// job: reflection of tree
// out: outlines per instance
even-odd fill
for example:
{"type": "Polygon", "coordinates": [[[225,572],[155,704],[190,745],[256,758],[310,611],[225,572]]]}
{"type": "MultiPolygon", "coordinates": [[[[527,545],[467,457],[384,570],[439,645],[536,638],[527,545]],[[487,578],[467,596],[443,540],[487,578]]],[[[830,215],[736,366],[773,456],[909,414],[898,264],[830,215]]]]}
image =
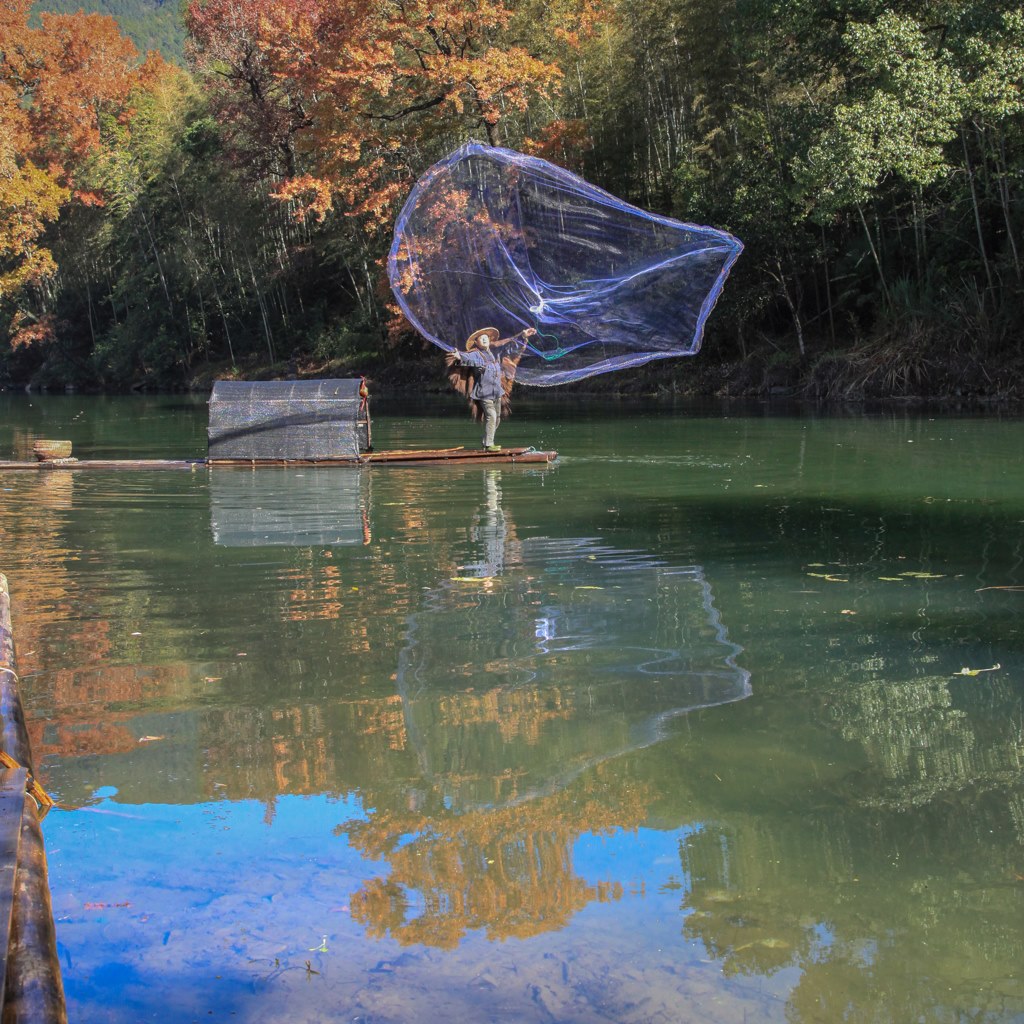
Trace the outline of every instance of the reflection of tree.
{"type": "Polygon", "coordinates": [[[710,956],[722,961],[723,972],[727,975],[772,974],[806,954],[812,945],[807,930],[794,920],[780,919],[779,909],[771,899],[762,900],[749,894],[733,893],[726,890],[695,893],[687,905],[692,909],[686,919],[685,935],[702,941],[710,956]]]}
{"type": "MultiPolygon", "coordinates": [[[[500,685],[480,694],[473,693],[442,696],[437,699],[438,716],[456,731],[465,731],[484,726],[494,726],[505,746],[519,739],[532,746],[540,742],[543,728],[548,723],[558,720],[569,722],[579,715],[579,709],[574,706],[575,696],[573,689],[562,690],[558,687],[542,690],[536,687],[520,688],[507,688],[500,685]]],[[[499,674],[505,667],[502,663],[488,663],[488,670],[499,674]]],[[[495,794],[496,799],[503,798],[503,794],[495,794]]]]}
{"type": "Polygon", "coordinates": [[[453,814],[435,792],[427,798],[431,804],[418,810],[377,810],[365,821],[350,822],[338,828],[367,856],[389,861],[389,877],[369,881],[353,901],[353,914],[376,936],[390,935],[404,944],[420,943],[453,949],[468,930],[483,929],[490,939],[522,938],[563,927],[587,902],[620,899],[623,887],[615,881],[588,883],[573,872],[572,848],[579,835],[639,826],[649,801],[649,792],[641,785],[625,783],[609,771],[599,770],[560,793],[509,806],[453,814]]]}
{"type": "Polygon", "coordinates": [[[528,685],[531,672],[516,654],[524,637],[533,642],[537,597],[530,597],[535,587],[521,567],[521,549],[513,521],[503,508],[499,472],[484,472],[484,502],[469,528],[480,559],[460,568],[457,587],[446,586],[433,598],[438,616],[469,610],[471,639],[461,651],[448,646],[442,680],[407,647],[398,675],[415,677],[416,694],[404,693],[403,713],[418,738],[419,761],[426,774],[421,784],[383,792],[378,784],[363,796],[372,809],[367,819],[338,827],[366,856],[389,861],[388,878],[369,880],[353,901],[353,914],[376,936],[389,934],[403,944],[420,943],[453,949],[468,930],[483,929],[491,939],[520,938],[563,927],[589,901],[619,898],[622,888],[614,882],[591,884],[574,874],[571,849],[580,834],[638,825],[647,801],[642,788],[618,784],[604,772],[532,799],[519,790],[546,725],[558,720],[570,728],[577,715],[572,688],[528,685]],[[478,580],[476,596],[462,587],[478,580]],[[500,619],[492,615],[491,602],[504,611],[500,619]]]}
{"type": "MultiPolygon", "coordinates": [[[[694,812],[706,822],[680,841],[681,876],[668,887],[680,890],[684,935],[700,942],[728,975],[770,975],[789,967],[800,972],[786,1009],[792,1022],[956,1019],[962,1006],[975,1006],[979,1019],[1004,1019],[1005,1008],[1024,1005],[1024,993],[1014,978],[1024,950],[1019,924],[1022,896],[1018,858],[991,837],[1012,834],[1015,826],[1007,791],[981,776],[971,782],[969,761],[959,772],[939,774],[929,800],[919,786],[907,804],[887,796],[886,770],[899,763],[889,758],[875,769],[842,770],[857,748],[831,753],[837,778],[814,779],[798,764],[750,790],[742,810],[716,808],[713,791],[694,798],[694,812]]],[[[722,754],[731,764],[714,763],[715,773],[742,772],[747,761],[760,767],[771,763],[771,745],[748,751],[723,742],[722,754]]],[[[954,730],[944,754],[939,732],[921,730],[935,746],[919,764],[959,764],[963,741],[954,730]]],[[[766,735],[786,727],[785,718],[763,724],[766,735]]],[[[790,735],[786,748],[796,750],[807,737],[790,735]]],[[[933,704],[921,701],[925,723],[933,704]]],[[[921,691],[941,692],[925,679],[921,691]]],[[[906,693],[900,701],[906,711],[913,701],[906,693]]]]}
{"type": "Polygon", "coordinates": [[[703,822],[681,848],[680,905],[683,934],[700,943],[726,974],[768,975],[790,969],[778,985],[796,977],[786,1015],[795,1024],[840,1020],[854,1022],[1017,1019],[1024,1007],[1019,965],[1024,959],[1024,872],[1019,851],[1024,840],[1024,737],[1020,724],[1020,688],[1012,670],[972,677],[953,676],[961,665],[987,666],[1016,656],[1019,608],[994,591],[981,604],[974,575],[984,565],[999,583],[1020,585],[1020,527],[1006,523],[1006,513],[930,508],[926,516],[855,506],[823,517],[820,501],[738,502],[709,513],[710,548],[741,545],[765,536],[793,571],[774,585],[813,594],[781,604],[767,601],[756,580],[740,577],[722,599],[751,642],[752,669],[761,669],[758,718],[739,726],[744,738],[702,736],[702,755],[686,767],[692,781],[668,819],[703,822]],[[830,657],[793,656],[808,640],[830,657]],[[914,581],[901,572],[921,569],[943,575],[914,581]],[[827,571],[848,583],[821,580],[827,571]]]}
{"type": "Polygon", "coordinates": [[[163,700],[173,705],[186,701],[193,692],[184,666],[125,666],[107,665],[101,670],[91,666],[58,670],[52,677],[54,685],[48,699],[64,710],[57,722],[35,717],[27,724],[36,761],[50,755],[69,757],[102,754],[126,753],[137,748],[139,739],[128,726],[138,716],[134,708],[163,700]]]}
{"type": "MultiPolygon", "coordinates": [[[[976,898],[985,889],[984,873],[951,877],[941,865],[927,872],[899,867],[897,846],[870,818],[853,821],[839,817],[822,829],[794,828],[791,818],[749,823],[728,833],[712,827],[690,837],[681,850],[684,870],[691,874],[692,888],[683,898],[685,936],[699,940],[727,975],[770,975],[788,967],[801,972],[786,1007],[788,1020],[805,1024],[836,1020],[861,1022],[958,1019],[958,1009],[971,1004],[980,1019],[1003,1019],[1004,1008],[1021,1004],[1022,992],[1014,978],[1024,950],[1019,927],[1019,896],[1009,872],[988,883],[992,898],[976,898]],[[843,844],[850,865],[829,861],[843,844]],[[869,864],[871,841],[890,845],[873,853],[877,863],[869,864]],[[965,991],[952,988],[957,979],[969,979],[965,991]],[[866,840],[855,833],[860,828],[872,838],[866,840]],[[787,844],[787,831],[800,837],[787,844]]],[[[956,828],[952,814],[946,827],[956,828]]]]}
{"type": "Polygon", "coordinates": [[[710,956],[722,961],[723,970],[727,975],[770,974],[806,956],[813,946],[813,931],[800,922],[801,909],[798,899],[790,908],[776,898],[778,873],[768,866],[736,864],[736,835],[721,829],[704,828],[688,836],[680,846],[682,864],[692,886],[682,902],[686,912],[684,935],[702,941],[710,956]],[[758,881],[746,880],[751,867],[758,881]],[[748,884],[738,884],[737,874],[748,884]]]}
{"type": "MultiPolygon", "coordinates": [[[[1024,761],[1024,735],[995,721],[988,727],[982,718],[958,706],[951,677],[923,675],[895,683],[880,680],[832,694],[825,713],[843,739],[861,746],[877,778],[868,791],[853,795],[855,801],[906,809],[969,787],[1001,788],[1012,785],[1020,780],[1020,766],[1024,761]],[[1003,742],[993,743],[993,726],[1003,742]]],[[[993,682],[988,685],[995,697],[1008,684],[993,682]]]]}
{"type": "MultiPolygon", "coordinates": [[[[0,507],[0,540],[4,549],[18,552],[19,558],[32,567],[31,578],[26,577],[23,587],[18,573],[9,566],[3,567],[10,580],[12,612],[17,632],[19,666],[22,676],[27,676],[38,669],[46,649],[46,627],[54,616],[64,615],[73,607],[78,596],[75,576],[66,564],[74,555],[62,533],[64,516],[73,505],[75,475],[68,471],[40,472],[23,491],[19,491],[16,503],[7,497],[0,507]]],[[[103,632],[100,628],[92,639],[94,654],[98,657],[104,654],[100,638],[103,632]]],[[[15,451],[23,446],[32,452],[29,438],[15,438],[15,451]]]]}

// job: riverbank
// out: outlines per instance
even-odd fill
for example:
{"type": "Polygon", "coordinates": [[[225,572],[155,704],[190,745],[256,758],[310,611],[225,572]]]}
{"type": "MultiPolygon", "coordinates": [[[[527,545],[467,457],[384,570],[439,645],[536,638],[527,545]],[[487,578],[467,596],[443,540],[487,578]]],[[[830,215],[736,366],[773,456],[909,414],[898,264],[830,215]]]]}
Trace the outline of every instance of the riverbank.
{"type": "MultiPolygon", "coordinates": [[[[661,360],[628,370],[590,378],[557,388],[560,394],[582,396],[769,398],[842,402],[875,400],[968,402],[983,405],[1024,401],[1024,353],[1017,352],[1012,358],[986,359],[979,353],[939,352],[920,347],[867,344],[849,350],[825,349],[803,355],[771,346],[758,350],[739,360],[719,360],[709,351],[692,358],[661,360]]],[[[325,362],[215,364],[205,365],[190,377],[187,390],[201,393],[211,389],[215,379],[264,379],[366,376],[378,396],[447,392],[440,353],[428,345],[423,350],[360,356],[325,362]]]]}
{"type": "MultiPolygon", "coordinates": [[[[960,346],[902,339],[899,344],[892,341],[867,341],[849,347],[809,346],[804,354],[767,341],[741,358],[720,358],[711,344],[695,357],[659,360],[631,369],[596,376],[556,388],[560,396],[592,396],[769,399],[805,400],[829,403],[873,401],[938,402],[983,406],[1024,402],[1024,347],[988,353],[980,345],[960,346]]],[[[257,380],[367,377],[373,394],[381,397],[448,392],[441,351],[426,343],[408,343],[397,349],[361,352],[331,360],[304,358],[269,362],[254,355],[235,361],[205,362],[191,369],[177,385],[161,387],[139,382],[131,391],[208,393],[217,379],[257,380]]],[[[0,390],[104,392],[123,391],[79,383],[66,386],[59,375],[37,373],[30,381],[0,380],[0,390]]]]}

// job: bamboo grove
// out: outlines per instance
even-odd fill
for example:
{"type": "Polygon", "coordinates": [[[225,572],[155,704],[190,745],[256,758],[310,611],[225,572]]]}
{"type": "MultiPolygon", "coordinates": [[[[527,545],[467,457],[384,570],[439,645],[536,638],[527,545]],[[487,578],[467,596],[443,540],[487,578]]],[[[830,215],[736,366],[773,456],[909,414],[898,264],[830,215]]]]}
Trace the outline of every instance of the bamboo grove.
{"type": "Polygon", "coordinates": [[[30,0],[6,0],[0,17],[0,383],[109,389],[186,387],[206,373],[264,372],[276,366],[385,365],[420,348],[390,302],[382,264],[395,214],[419,173],[470,138],[542,155],[645,208],[732,231],[747,247],[712,320],[703,359],[760,366],[758,384],[794,373],[821,393],[901,394],[939,388],[945,371],[989,381],[1024,358],[1018,326],[1024,313],[1024,11],[1005,0],[832,0],[341,0],[194,0],[186,7],[186,67],[139,55],[112,18],[80,13],[30,17],[30,0]]]}

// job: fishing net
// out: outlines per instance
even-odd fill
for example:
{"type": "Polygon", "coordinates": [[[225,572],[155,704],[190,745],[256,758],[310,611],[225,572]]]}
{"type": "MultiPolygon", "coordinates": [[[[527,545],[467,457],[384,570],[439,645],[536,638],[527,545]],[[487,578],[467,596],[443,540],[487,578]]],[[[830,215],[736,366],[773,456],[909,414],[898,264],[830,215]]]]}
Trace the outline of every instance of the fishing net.
{"type": "Polygon", "coordinates": [[[414,188],[397,220],[389,261],[390,284],[404,314],[425,337],[443,349],[461,348],[473,330],[495,327],[503,338],[536,328],[518,365],[517,381],[547,387],[660,359],[695,354],[700,348],[704,326],[743,244],[726,232],[680,222],[637,209],[552,163],[513,151],[469,143],[427,171],[414,188]]]}
{"type": "Polygon", "coordinates": [[[743,700],[752,694],[749,672],[737,664],[743,649],[729,639],[701,565],[673,565],[642,551],[611,547],[594,538],[517,537],[499,501],[468,525],[478,556],[456,576],[423,594],[423,607],[409,617],[396,675],[410,751],[415,752],[425,777],[444,789],[447,805],[458,812],[502,805],[502,791],[509,803],[558,791],[585,768],[661,741],[673,720],[694,710],[743,700]]]}

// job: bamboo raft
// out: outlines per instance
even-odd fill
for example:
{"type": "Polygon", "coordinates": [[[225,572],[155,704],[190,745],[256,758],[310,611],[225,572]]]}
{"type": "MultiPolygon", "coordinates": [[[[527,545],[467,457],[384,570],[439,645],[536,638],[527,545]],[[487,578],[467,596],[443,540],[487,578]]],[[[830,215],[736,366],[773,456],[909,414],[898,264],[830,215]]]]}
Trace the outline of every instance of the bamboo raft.
{"type": "Polygon", "coordinates": [[[38,469],[182,469],[277,466],[331,468],[354,468],[379,465],[412,466],[455,464],[549,464],[557,459],[557,451],[539,451],[533,447],[513,447],[492,451],[476,447],[373,450],[366,380],[362,378],[248,382],[217,381],[209,401],[207,458],[193,459],[79,459],[72,457],[72,441],[64,439],[36,439],[33,444],[34,460],[0,460],[0,471],[38,469]]]}
{"type": "Polygon", "coordinates": [[[499,452],[454,447],[456,448],[370,451],[354,455],[313,459],[264,459],[130,459],[79,459],[71,457],[39,458],[35,461],[25,460],[0,460],[0,471],[17,470],[90,470],[131,469],[142,470],[165,469],[193,470],[205,468],[236,467],[250,468],[268,466],[335,468],[355,468],[380,465],[403,466],[490,464],[550,464],[558,458],[556,451],[539,451],[531,447],[506,448],[499,452]]]}

